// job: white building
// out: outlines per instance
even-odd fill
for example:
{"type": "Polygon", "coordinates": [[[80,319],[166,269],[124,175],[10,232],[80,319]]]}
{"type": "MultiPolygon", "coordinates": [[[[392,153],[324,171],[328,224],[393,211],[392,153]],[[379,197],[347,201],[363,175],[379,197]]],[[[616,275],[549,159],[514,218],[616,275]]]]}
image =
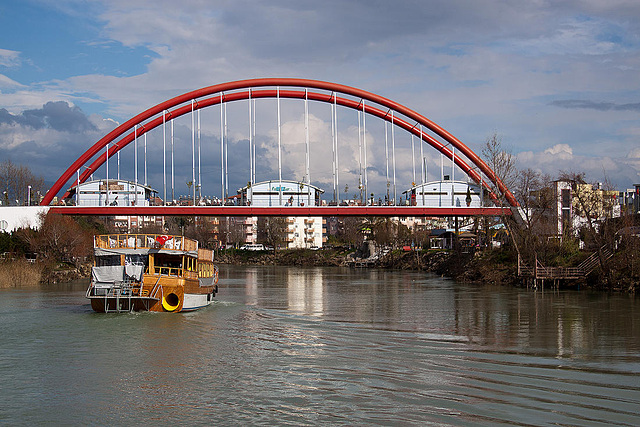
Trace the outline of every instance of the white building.
{"type": "Polygon", "coordinates": [[[618,218],[621,214],[621,206],[618,201],[619,192],[611,190],[603,190],[601,185],[581,184],[573,185],[570,181],[556,180],[553,187],[555,200],[554,212],[556,224],[557,235],[562,236],[570,232],[577,236],[580,229],[589,224],[586,214],[581,206],[580,199],[585,203],[593,222],[593,227],[598,228],[600,223],[610,218],[618,218]]]}
{"type": "Polygon", "coordinates": [[[10,233],[20,228],[30,228],[39,229],[41,225],[40,220],[41,216],[46,214],[49,210],[49,206],[0,206],[0,232],[5,232],[10,233]]]}
{"type": "MultiPolygon", "coordinates": [[[[323,189],[304,183],[286,180],[272,180],[257,183],[242,188],[237,191],[240,198],[240,204],[263,207],[280,206],[320,206],[323,189]]],[[[288,248],[307,248],[322,247],[323,239],[323,222],[322,217],[286,217],[287,235],[286,239],[288,248]]],[[[252,222],[257,225],[257,219],[252,222]]]]}
{"type": "MultiPolygon", "coordinates": [[[[69,191],[72,198],[78,206],[150,206],[157,195],[157,191],[150,187],[142,184],[129,181],[114,179],[109,179],[107,184],[107,180],[95,180],[82,183],[78,186],[71,187],[69,191]]],[[[164,217],[160,216],[114,216],[114,225],[123,230],[130,231],[147,226],[162,226],[164,222],[164,217]]]]}
{"type": "Polygon", "coordinates": [[[484,197],[486,192],[477,184],[464,181],[458,181],[445,180],[441,181],[434,181],[426,183],[418,184],[410,189],[403,192],[408,200],[410,205],[414,206],[437,207],[482,207],[484,197]]]}
{"type": "Polygon", "coordinates": [[[286,239],[288,248],[318,248],[322,247],[323,241],[323,236],[322,217],[286,217],[287,229],[287,239],[286,239]]]}
{"type": "Polygon", "coordinates": [[[69,191],[77,206],[150,206],[150,200],[156,196],[157,191],[148,186],[128,181],[113,179],[109,179],[107,184],[107,180],[95,180],[82,183],[78,186],[73,186],[69,191]]]}
{"type": "Polygon", "coordinates": [[[321,195],[325,192],[317,187],[305,183],[285,180],[280,181],[276,180],[270,180],[257,183],[241,188],[237,192],[240,196],[240,205],[247,205],[264,207],[269,206],[321,206],[321,195]]]}

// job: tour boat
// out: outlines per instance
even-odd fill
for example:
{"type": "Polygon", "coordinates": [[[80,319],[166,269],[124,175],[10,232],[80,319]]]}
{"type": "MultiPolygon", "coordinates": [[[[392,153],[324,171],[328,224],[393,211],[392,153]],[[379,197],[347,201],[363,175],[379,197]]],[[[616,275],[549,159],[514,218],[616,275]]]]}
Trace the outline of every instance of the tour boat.
{"type": "Polygon", "coordinates": [[[206,306],[212,303],[218,290],[218,270],[213,261],[213,250],[198,248],[198,241],[182,236],[150,234],[110,234],[94,236],[94,263],[90,285],[85,296],[90,299],[93,310],[97,312],[125,312],[138,311],[181,312],[192,311],[206,306]]]}

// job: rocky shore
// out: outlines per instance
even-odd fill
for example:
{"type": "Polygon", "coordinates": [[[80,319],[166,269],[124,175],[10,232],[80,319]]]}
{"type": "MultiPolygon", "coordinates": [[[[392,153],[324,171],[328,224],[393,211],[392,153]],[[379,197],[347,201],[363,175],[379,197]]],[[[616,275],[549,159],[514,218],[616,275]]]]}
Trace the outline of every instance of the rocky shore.
{"type": "MultiPolygon", "coordinates": [[[[371,254],[366,251],[355,251],[351,249],[332,248],[317,250],[289,250],[267,251],[225,250],[216,252],[215,257],[216,264],[247,265],[274,265],[303,267],[318,266],[336,267],[337,266],[423,271],[454,279],[460,282],[516,286],[522,285],[517,275],[517,260],[506,251],[485,251],[473,253],[456,253],[444,251],[414,251],[392,250],[371,254]]],[[[78,266],[69,265],[47,266],[22,262],[0,262],[0,287],[23,287],[61,283],[82,279],[89,280],[91,272],[91,263],[78,266]]],[[[593,282],[567,283],[562,286],[577,287],[602,288],[595,277],[593,282]]],[[[610,290],[633,292],[636,288],[626,283],[620,283],[610,290]]]]}

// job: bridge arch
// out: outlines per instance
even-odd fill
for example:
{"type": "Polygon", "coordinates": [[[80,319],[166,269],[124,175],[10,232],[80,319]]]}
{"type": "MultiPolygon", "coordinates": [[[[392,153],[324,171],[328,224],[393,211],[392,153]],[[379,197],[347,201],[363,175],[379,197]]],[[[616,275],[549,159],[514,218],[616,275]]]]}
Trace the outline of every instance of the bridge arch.
{"type": "MultiPolygon", "coordinates": [[[[77,184],[83,182],[112,156],[137,138],[166,122],[199,109],[223,103],[248,99],[277,98],[306,99],[334,104],[361,111],[387,121],[418,137],[420,141],[428,144],[451,160],[476,183],[487,186],[481,174],[487,177],[505,197],[511,206],[518,206],[515,198],[487,164],[467,146],[439,125],[407,107],[382,96],[346,85],[316,80],[288,78],[264,78],[228,82],[206,87],[185,93],[158,104],[131,118],[114,129],[98,141],[75,160],[46,193],[40,205],[49,205],[54,197],[83,165],[86,169],[80,175],[77,184]],[[280,87],[295,88],[310,88],[329,92],[311,92],[306,89],[280,89],[280,87]],[[443,142],[427,132],[423,131],[422,126],[443,140],[443,142]],[[459,155],[455,155],[455,150],[469,160],[470,164],[459,155]],[[109,151],[99,154],[110,144],[109,151]],[[84,165],[95,157],[89,167],[84,165]],[[367,104],[365,100],[377,105],[367,104]],[[278,89],[263,89],[269,87],[278,89]]],[[[68,192],[62,198],[70,196],[68,192]]]]}

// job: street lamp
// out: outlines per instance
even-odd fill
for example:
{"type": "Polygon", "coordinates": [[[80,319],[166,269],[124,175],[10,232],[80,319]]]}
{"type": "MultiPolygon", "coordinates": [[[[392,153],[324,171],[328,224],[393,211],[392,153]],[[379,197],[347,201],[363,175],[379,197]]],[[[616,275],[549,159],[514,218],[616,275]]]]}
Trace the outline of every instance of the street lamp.
{"type": "MultiPolygon", "coordinates": [[[[482,172],[479,167],[480,166],[476,166],[474,167],[469,169],[469,171],[478,170],[478,174],[480,178],[480,207],[484,207],[484,181],[482,172]]],[[[468,178],[469,177],[471,175],[467,174],[468,178]]]]}
{"type": "MultiPolygon", "coordinates": [[[[80,169],[81,171],[80,167],[77,171],[77,175],[76,194],[76,205],[79,205],[80,179],[80,169]]],[[[90,171],[92,171],[92,169],[86,165],[82,165],[82,167],[90,171]]],[[[91,173],[90,178],[91,176],[91,181],[93,181],[93,173],[91,173]]],[[[107,183],[107,195],[108,193],[108,181],[107,183]]]]}
{"type": "Polygon", "coordinates": [[[28,185],[27,203],[27,206],[30,206],[31,204],[31,196],[30,198],[31,188],[32,188],[31,185],[28,185]]]}

